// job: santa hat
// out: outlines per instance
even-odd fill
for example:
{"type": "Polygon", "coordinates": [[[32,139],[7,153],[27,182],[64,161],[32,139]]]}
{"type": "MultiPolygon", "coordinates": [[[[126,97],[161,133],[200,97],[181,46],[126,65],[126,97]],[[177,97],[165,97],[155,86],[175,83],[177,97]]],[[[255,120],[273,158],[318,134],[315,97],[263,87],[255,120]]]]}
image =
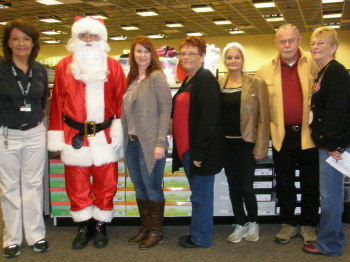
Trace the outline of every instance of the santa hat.
{"type": "Polygon", "coordinates": [[[95,34],[99,35],[102,40],[106,42],[107,40],[107,32],[106,28],[104,24],[104,20],[102,19],[95,19],[91,17],[79,17],[79,16],[75,18],[75,22],[72,27],[72,38],[78,38],[79,34],[86,33],[95,34]]]}
{"type": "Polygon", "coordinates": [[[222,56],[222,60],[224,64],[226,60],[226,55],[227,51],[233,47],[234,47],[241,51],[242,55],[243,61],[246,61],[245,49],[244,48],[242,45],[236,42],[232,42],[228,44],[227,44],[223,50],[222,56]]]}

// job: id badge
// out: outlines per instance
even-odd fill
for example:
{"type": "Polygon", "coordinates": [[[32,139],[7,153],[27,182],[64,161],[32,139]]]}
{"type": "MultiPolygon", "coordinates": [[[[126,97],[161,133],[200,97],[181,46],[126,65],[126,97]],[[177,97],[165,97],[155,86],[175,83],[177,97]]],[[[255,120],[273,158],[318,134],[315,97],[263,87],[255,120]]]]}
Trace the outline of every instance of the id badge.
{"type": "Polygon", "coordinates": [[[23,112],[31,112],[31,104],[27,103],[25,99],[23,103],[20,107],[20,111],[23,112]]]}

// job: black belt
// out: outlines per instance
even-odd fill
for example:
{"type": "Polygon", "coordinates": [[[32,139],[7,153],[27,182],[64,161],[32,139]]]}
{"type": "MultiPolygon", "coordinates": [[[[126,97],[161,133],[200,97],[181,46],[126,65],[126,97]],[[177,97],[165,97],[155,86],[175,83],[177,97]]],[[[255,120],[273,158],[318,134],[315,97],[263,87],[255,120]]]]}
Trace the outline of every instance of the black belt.
{"type": "Polygon", "coordinates": [[[64,122],[70,127],[80,131],[72,138],[72,144],[73,148],[78,149],[80,149],[83,145],[83,138],[84,136],[93,137],[97,135],[95,134],[111,126],[114,116],[108,119],[102,123],[96,124],[96,122],[94,121],[87,121],[83,123],[75,121],[66,115],[64,117],[64,122]]]}
{"type": "Polygon", "coordinates": [[[40,125],[41,122],[37,122],[39,123],[27,124],[22,124],[19,126],[14,128],[10,127],[9,128],[13,129],[17,129],[23,131],[29,130],[36,127],[40,125]]]}
{"type": "Polygon", "coordinates": [[[294,132],[300,132],[302,127],[301,125],[285,125],[285,129],[288,130],[290,130],[294,132]]]}

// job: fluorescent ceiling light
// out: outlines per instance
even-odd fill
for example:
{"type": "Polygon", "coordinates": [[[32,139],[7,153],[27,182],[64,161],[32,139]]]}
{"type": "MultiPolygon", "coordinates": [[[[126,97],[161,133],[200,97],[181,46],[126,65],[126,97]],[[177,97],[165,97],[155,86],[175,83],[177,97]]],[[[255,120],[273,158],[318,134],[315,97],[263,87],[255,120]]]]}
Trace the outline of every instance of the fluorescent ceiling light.
{"type": "Polygon", "coordinates": [[[331,3],[339,3],[345,1],[343,0],[322,0],[323,5],[324,4],[331,3]]]}
{"type": "Polygon", "coordinates": [[[55,0],[36,0],[36,2],[46,5],[56,5],[63,4],[62,2],[55,0]]]}
{"type": "Polygon", "coordinates": [[[201,36],[205,33],[201,32],[190,32],[186,34],[189,36],[201,36]]]}
{"type": "Polygon", "coordinates": [[[139,27],[132,25],[121,25],[121,28],[124,30],[129,30],[127,31],[134,30],[139,30],[139,27]]]}
{"type": "Polygon", "coordinates": [[[164,35],[158,34],[150,34],[152,35],[148,35],[146,36],[152,39],[159,39],[164,38],[164,35]]]}
{"type": "Polygon", "coordinates": [[[42,41],[49,44],[55,44],[60,43],[60,40],[53,39],[50,39],[42,41]]]}
{"type": "Polygon", "coordinates": [[[324,19],[333,18],[338,18],[342,17],[342,13],[324,13],[323,16],[324,19]]]}
{"type": "Polygon", "coordinates": [[[0,4],[0,9],[6,9],[12,7],[11,3],[4,3],[0,4]]]}
{"type": "Polygon", "coordinates": [[[242,34],[246,32],[238,28],[234,28],[236,29],[230,29],[228,32],[231,34],[242,34]]]}
{"type": "Polygon", "coordinates": [[[276,6],[274,2],[260,2],[262,3],[257,2],[257,3],[252,4],[257,8],[269,8],[274,7],[276,6]]]}
{"type": "Polygon", "coordinates": [[[125,36],[114,36],[109,38],[112,40],[114,40],[118,41],[122,40],[126,40],[128,38],[125,36]]]}
{"type": "Polygon", "coordinates": [[[213,22],[218,25],[223,25],[232,24],[232,22],[228,20],[224,19],[213,19],[213,22]]]}
{"type": "Polygon", "coordinates": [[[165,24],[167,27],[174,28],[179,27],[183,27],[183,24],[175,22],[165,22],[165,24]]]}
{"type": "Polygon", "coordinates": [[[135,10],[136,14],[140,15],[141,16],[157,16],[158,14],[157,10],[152,8],[153,9],[137,9],[135,10]]]}
{"type": "Polygon", "coordinates": [[[57,23],[62,21],[57,17],[53,16],[51,17],[39,17],[38,19],[43,22],[50,23],[57,23]]]}
{"type": "Polygon", "coordinates": [[[192,5],[191,7],[193,11],[200,13],[203,12],[212,12],[215,10],[211,7],[213,6],[207,5],[192,5]]]}
{"type": "Polygon", "coordinates": [[[86,13],[85,16],[87,16],[91,17],[95,19],[108,19],[108,16],[106,14],[102,13],[86,13]]]}
{"type": "Polygon", "coordinates": [[[283,15],[281,14],[271,14],[267,15],[264,15],[264,18],[267,20],[265,21],[271,22],[275,22],[284,21],[283,15]]]}
{"type": "Polygon", "coordinates": [[[324,26],[326,26],[336,29],[340,28],[340,23],[325,23],[324,26]]]}
{"type": "Polygon", "coordinates": [[[49,30],[45,31],[42,31],[43,34],[50,35],[57,35],[62,33],[62,31],[54,30],[49,30]]]}
{"type": "Polygon", "coordinates": [[[6,25],[8,22],[9,21],[0,21],[0,25],[6,25]]]}

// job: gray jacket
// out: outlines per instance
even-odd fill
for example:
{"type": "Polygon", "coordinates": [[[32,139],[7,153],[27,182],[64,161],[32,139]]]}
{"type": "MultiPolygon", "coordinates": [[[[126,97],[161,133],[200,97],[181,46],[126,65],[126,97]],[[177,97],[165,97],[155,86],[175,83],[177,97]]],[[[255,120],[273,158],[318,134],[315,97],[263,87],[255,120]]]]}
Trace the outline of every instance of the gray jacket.
{"type": "MultiPolygon", "coordinates": [[[[137,133],[146,162],[148,172],[151,173],[155,164],[154,153],[154,148],[157,146],[167,149],[168,147],[167,135],[170,122],[170,118],[172,105],[172,98],[170,88],[166,78],[164,74],[158,70],[151,73],[151,75],[142,81],[137,86],[133,92],[131,100],[131,112],[134,118],[137,133]]],[[[124,148],[125,156],[128,139],[126,120],[124,112],[122,110],[122,121],[124,136],[124,148]]]]}

